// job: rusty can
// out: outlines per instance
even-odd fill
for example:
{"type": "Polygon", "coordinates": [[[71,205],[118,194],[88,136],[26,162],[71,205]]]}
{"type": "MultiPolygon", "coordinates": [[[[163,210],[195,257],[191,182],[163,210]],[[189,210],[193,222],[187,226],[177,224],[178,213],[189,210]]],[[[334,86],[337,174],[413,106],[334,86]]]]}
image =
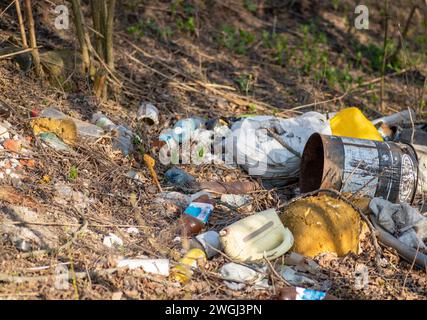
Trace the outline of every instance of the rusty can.
{"type": "Polygon", "coordinates": [[[372,197],[381,197],[393,203],[412,203],[416,194],[418,179],[418,161],[414,149],[408,144],[367,140],[343,137],[322,135],[315,133],[309,138],[304,149],[301,164],[300,189],[302,193],[324,188],[331,188],[341,192],[356,193],[372,197]]]}

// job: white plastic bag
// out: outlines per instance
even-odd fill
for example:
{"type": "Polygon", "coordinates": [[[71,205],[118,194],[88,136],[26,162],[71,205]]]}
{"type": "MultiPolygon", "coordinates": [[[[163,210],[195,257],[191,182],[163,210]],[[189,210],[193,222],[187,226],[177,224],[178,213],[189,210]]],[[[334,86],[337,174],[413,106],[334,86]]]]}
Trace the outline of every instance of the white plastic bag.
{"type": "Polygon", "coordinates": [[[325,115],[315,112],[308,112],[301,116],[289,119],[285,119],[269,116],[257,116],[244,119],[235,123],[232,127],[233,135],[233,143],[226,143],[228,153],[233,152],[235,161],[248,171],[250,175],[269,178],[278,177],[290,178],[298,176],[300,164],[300,159],[291,152],[285,148],[275,139],[269,136],[266,129],[272,129],[276,131],[287,144],[301,155],[308,139],[314,132],[330,135],[331,131],[329,123],[325,115]]]}

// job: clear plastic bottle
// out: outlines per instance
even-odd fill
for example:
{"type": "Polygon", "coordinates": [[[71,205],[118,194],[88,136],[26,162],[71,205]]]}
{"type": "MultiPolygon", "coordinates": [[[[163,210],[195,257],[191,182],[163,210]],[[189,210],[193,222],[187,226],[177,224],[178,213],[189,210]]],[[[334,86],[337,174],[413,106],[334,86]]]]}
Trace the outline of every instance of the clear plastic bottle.
{"type": "Polygon", "coordinates": [[[179,220],[180,230],[184,236],[190,236],[198,234],[202,231],[210,216],[213,211],[213,201],[209,194],[205,193],[191,202],[189,206],[185,210],[181,216],[179,220]]]}
{"type": "Polygon", "coordinates": [[[71,119],[75,124],[77,129],[78,135],[88,138],[98,138],[104,135],[104,130],[96,125],[73,118],[68,116],[55,108],[47,108],[40,113],[39,117],[51,118],[56,119],[71,119]]]}

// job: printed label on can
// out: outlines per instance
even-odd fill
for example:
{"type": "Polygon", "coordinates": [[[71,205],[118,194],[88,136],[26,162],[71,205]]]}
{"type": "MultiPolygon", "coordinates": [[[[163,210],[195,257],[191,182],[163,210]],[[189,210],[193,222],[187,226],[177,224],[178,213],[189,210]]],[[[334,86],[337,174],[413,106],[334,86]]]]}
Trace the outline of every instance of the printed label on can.
{"type": "Polygon", "coordinates": [[[416,169],[414,165],[413,161],[409,155],[403,153],[401,161],[401,176],[399,190],[399,202],[411,202],[411,197],[415,188],[415,182],[417,178],[416,175],[416,169]]]}
{"type": "Polygon", "coordinates": [[[305,289],[300,287],[296,287],[296,300],[323,300],[326,296],[326,292],[318,291],[317,290],[305,289]]]}
{"type": "Polygon", "coordinates": [[[213,211],[213,205],[208,203],[193,202],[185,209],[184,214],[186,214],[196,218],[201,221],[205,224],[208,220],[210,215],[213,211]]]}
{"type": "Polygon", "coordinates": [[[375,196],[376,188],[378,184],[379,161],[378,159],[379,155],[374,141],[348,138],[342,138],[344,149],[343,185],[341,191],[344,192],[356,192],[363,189],[363,193],[371,197],[375,196]]]}

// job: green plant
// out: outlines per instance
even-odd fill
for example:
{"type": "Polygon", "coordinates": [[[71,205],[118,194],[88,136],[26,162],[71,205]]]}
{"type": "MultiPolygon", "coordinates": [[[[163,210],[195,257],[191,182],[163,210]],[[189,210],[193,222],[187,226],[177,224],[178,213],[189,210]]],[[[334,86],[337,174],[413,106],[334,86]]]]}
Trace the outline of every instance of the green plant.
{"type": "Polygon", "coordinates": [[[256,113],[257,109],[257,106],[254,104],[252,103],[248,105],[248,111],[251,113],[256,113]]]}
{"type": "Polygon", "coordinates": [[[73,180],[77,179],[78,175],[78,171],[77,167],[73,165],[74,166],[71,166],[69,173],[69,177],[68,175],[69,180],[73,180]]]}
{"type": "Polygon", "coordinates": [[[337,11],[339,7],[340,1],[341,0],[332,0],[332,4],[335,11],[337,11]]]}
{"type": "Polygon", "coordinates": [[[245,9],[246,9],[252,13],[255,13],[257,10],[257,5],[251,0],[244,0],[244,5],[245,9]]]}
{"type": "Polygon", "coordinates": [[[191,33],[195,33],[196,29],[196,25],[195,22],[194,17],[189,17],[189,18],[184,20],[180,18],[177,19],[176,24],[179,30],[180,29],[182,31],[186,31],[191,33]]]}
{"type": "Polygon", "coordinates": [[[237,30],[230,26],[226,25],[222,27],[221,35],[219,39],[219,43],[229,49],[239,54],[245,54],[250,46],[256,39],[255,35],[248,31],[241,29],[237,30]]]}
{"type": "Polygon", "coordinates": [[[273,49],[273,58],[276,63],[280,65],[284,65],[286,61],[289,61],[292,55],[288,49],[288,45],[286,37],[284,35],[275,33],[270,34],[268,31],[264,30],[261,37],[264,46],[267,48],[273,49]]]}
{"type": "Polygon", "coordinates": [[[244,74],[240,76],[235,80],[239,86],[240,91],[243,92],[247,95],[249,94],[249,92],[253,90],[254,80],[253,75],[251,74],[244,74]]]}
{"type": "Polygon", "coordinates": [[[129,26],[126,30],[127,33],[130,34],[140,37],[144,36],[147,31],[150,31],[154,33],[158,36],[166,40],[173,35],[173,33],[172,29],[168,26],[161,28],[155,21],[151,19],[146,19],[148,20],[142,20],[135,24],[131,26],[129,26]]]}

